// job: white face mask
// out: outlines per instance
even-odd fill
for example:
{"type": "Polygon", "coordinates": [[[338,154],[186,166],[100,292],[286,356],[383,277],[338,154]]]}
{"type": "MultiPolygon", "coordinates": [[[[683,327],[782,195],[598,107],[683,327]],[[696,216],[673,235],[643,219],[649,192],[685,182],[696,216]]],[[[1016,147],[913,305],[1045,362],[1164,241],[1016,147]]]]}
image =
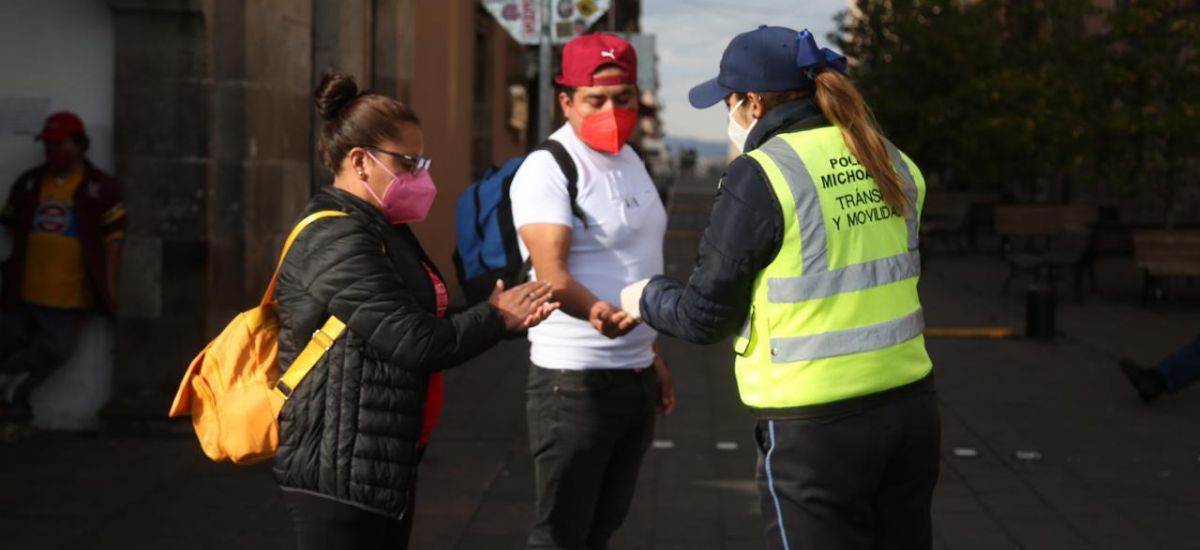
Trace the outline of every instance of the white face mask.
{"type": "Polygon", "coordinates": [[[739,153],[743,153],[746,142],[751,131],[757,123],[757,118],[752,122],[749,127],[743,127],[738,123],[734,117],[734,113],[744,104],[745,99],[740,100],[730,109],[729,114],[728,136],[739,153]]]}

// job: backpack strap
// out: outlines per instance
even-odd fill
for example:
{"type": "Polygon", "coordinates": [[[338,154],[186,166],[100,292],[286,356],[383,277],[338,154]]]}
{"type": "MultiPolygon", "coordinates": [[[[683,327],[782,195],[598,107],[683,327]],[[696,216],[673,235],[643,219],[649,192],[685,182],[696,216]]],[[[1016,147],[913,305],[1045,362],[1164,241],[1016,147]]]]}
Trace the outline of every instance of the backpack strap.
{"type": "Polygon", "coordinates": [[[335,316],[330,316],[322,328],[317,330],[306,345],[276,384],[275,390],[285,398],[289,398],[293,391],[314,367],[323,355],[328,352],[338,338],[345,330],[345,324],[335,316]]]}
{"type": "Polygon", "coordinates": [[[537,147],[534,151],[543,150],[551,153],[567,180],[567,188],[570,200],[571,211],[583,224],[586,230],[589,226],[584,213],[577,202],[578,192],[578,173],[574,162],[563,144],[555,140],[548,139],[537,147]]]}
{"type": "MultiPolygon", "coordinates": [[[[331,315],[322,327],[317,330],[286,371],[277,382],[274,389],[286,400],[292,393],[293,389],[297,387],[345,330],[345,323],[331,315]]],[[[347,216],[343,211],[317,211],[302,219],[291,232],[284,246],[279,262],[263,300],[264,305],[273,301],[278,277],[288,252],[296,239],[303,230],[314,222],[323,218],[347,216]]]]}
{"type": "Polygon", "coordinates": [[[325,211],[319,211],[309,215],[302,219],[293,229],[289,235],[282,250],[277,266],[262,300],[260,305],[268,305],[273,301],[278,279],[285,259],[292,245],[301,232],[308,226],[314,222],[324,218],[348,216],[345,212],[329,210],[325,211]]]}

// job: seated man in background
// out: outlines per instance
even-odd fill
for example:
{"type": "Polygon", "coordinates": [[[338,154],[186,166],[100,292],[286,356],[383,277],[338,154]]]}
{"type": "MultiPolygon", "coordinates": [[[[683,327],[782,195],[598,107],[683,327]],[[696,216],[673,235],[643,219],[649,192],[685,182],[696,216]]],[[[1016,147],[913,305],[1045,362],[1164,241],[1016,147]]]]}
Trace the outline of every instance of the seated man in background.
{"type": "Polygon", "coordinates": [[[102,313],[111,317],[116,309],[118,264],[127,220],[116,179],[93,166],[85,157],[90,142],[81,118],[69,111],[50,115],[37,139],[43,142],[47,162],[22,174],[12,186],[0,222],[12,238],[12,256],[4,263],[0,307],[0,402],[10,417],[29,417],[29,395],[34,388],[71,357],[88,314],[102,313]]]}

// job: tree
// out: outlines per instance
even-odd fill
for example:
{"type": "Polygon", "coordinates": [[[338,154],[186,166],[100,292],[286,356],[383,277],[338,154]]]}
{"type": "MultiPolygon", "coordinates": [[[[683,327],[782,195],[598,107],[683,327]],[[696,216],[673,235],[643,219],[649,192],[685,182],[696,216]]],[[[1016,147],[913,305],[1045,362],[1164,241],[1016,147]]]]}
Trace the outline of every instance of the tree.
{"type": "Polygon", "coordinates": [[[1102,99],[1096,92],[1100,80],[1093,61],[1104,48],[1087,27],[1096,14],[1091,0],[1027,0],[1020,2],[1000,0],[859,0],[857,14],[846,12],[840,16],[841,35],[834,37],[854,63],[855,76],[886,131],[928,171],[952,187],[1006,189],[1010,196],[1032,198],[1049,188],[1054,196],[1065,201],[1070,182],[1087,160],[1098,131],[1093,119],[1102,99]]]}
{"type": "Polygon", "coordinates": [[[1099,166],[1105,179],[1131,192],[1148,191],[1160,198],[1164,222],[1169,227],[1174,225],[1175,206],[1181,188],[1196,177],[1195,164],[1200,155],[1200,8],[1192,0],[1140,0],[1122,3],[1108,17],[1110,46],[1101,68],[1106,91],[1111,97],[1111,104],[1101,117],[1105,136],[1100,145],[1099,166]]]}
{"type": "Polygon", "coordinates": [[[971,171],[965,153],[974,147],[971,137],[960,132],[968,123],[981,99],[970,91],[971,83],[962,78],[964,68],[977,58],[981,43],[972,33],[973,25],[961,3],[953,0],[863,0],[858,3],[858,16],[846,11],[839,16],[840,33],[831,37],[851,60],[852,73],[886,133],[921,164],[926,173],[939,180],[954,180],[956,174],[971,171]]]}

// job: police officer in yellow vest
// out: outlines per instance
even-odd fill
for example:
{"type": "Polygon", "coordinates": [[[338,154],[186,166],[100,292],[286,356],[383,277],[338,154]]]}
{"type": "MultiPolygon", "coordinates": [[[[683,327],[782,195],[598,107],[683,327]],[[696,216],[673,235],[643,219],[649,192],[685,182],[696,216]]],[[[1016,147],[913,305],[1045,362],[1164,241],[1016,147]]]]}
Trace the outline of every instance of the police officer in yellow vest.
{"type": "Polygon", "coordinates": [[[922,175],[913,162],[880,134],[860,94],[844,75],[845,59],[830,50],[819,48],[810,32],[767,26],[737,36],[724,52],[718,77],[691,89],[690,102],[699,109],[724,101],[729,110],[729,136],[743,153],[726,168],[700,247],[695,270],[686,285],[663,276],[626,288],[622,305],[656,330],[697,343],[715,343],[733,335],[736,377],[742,401],[757,415],[758,482],[769,547],[780,549],[910,549],[931,547],[930,503],[938,475],[940,433],[931,362],[924,345],[922,311],[917,292],[919,272],[918,224],[926,190],[922,175]]]}

